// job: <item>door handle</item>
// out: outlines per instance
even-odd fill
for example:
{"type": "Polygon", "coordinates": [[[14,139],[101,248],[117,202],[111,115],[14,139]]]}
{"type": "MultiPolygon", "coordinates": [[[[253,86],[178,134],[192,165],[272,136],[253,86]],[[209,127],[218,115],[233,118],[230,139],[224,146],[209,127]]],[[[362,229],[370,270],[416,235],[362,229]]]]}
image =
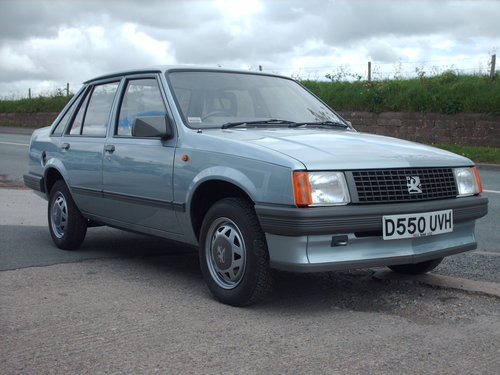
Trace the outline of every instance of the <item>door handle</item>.
{"type": "Polygon", "coordinates": [[[68,150],[70,148],[70,144],[68,143],[62,143],[60,147],[62,150],[68,150]]]}
{"type": "Polygon", "coordinates": [[[107,152],[111,153],[115,151],[115,146],[113,145],[108,145],[110,144],[104,146],[104,151],[107,152]]]}

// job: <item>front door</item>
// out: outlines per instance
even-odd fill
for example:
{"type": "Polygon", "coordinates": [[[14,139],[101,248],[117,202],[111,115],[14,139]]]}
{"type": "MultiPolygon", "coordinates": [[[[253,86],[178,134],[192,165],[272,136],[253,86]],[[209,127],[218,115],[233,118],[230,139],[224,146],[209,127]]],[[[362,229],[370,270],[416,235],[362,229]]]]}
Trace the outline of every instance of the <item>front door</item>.
{"type": "Polygon", "coordinates": [[[169,139],[132,137],[131,128],[135,118],[150,116],[167,116],[167,111],[156,76],[152,75],[127,80],[122,94],[114,129],[111,136],[107,140],[104,147],[103,168],[103,193],[109,218],[114,224],[143,232],[175,238],[180,232],[175,212],[177,208],[173,201],[173,162],[175,153],[176,137],[169,139]]]}

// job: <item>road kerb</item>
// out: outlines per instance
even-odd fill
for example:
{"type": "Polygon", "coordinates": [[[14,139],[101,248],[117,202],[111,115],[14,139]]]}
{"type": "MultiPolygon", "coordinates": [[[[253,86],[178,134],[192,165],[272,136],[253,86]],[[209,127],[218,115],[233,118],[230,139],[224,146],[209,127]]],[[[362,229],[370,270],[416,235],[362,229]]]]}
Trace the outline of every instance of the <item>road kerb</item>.
{"type": "Polygon", "coordinates": [[[480,281],[452,277],[434,274],[412,275],[403,275],[388,271],[377,271],[373,274],[373,278],[380,280],[389,280],[414,281],[433,286],[463,290],[469,292],[478,293],[495,297],[500,298],[500,283],[480,281]]]}

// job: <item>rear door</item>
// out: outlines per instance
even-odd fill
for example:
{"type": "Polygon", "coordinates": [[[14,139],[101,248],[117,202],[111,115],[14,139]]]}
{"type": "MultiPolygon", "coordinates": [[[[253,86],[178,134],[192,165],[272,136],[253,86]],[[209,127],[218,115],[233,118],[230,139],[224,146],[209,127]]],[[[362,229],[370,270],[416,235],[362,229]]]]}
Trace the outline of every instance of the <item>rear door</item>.
{"type": "Polygon", "coordinates": [[[157,74],[150,74],[130,77],[124,82],[112,133],[107,140],[104,148],[103,175],[103,191],[107,209],[108,218],[114,221],[114,224],[153,234],[174,237],[180,233],[175,211],[184,207],[173,202],[173,165],[177,135],[169,139],[132,137],[131,130],[135,118],[153,116],[170,116],[157,74]]]}
{"type": "Polygon", "coordinates": [[[88,89],[64,135],[59,139],[60,158],[68,175],[68,181],[73,197],[81,211],[96,215],[102,214],[102,166],[103,150],[116,93],[119,85],[119,80],[91,85],[88,89]]]}

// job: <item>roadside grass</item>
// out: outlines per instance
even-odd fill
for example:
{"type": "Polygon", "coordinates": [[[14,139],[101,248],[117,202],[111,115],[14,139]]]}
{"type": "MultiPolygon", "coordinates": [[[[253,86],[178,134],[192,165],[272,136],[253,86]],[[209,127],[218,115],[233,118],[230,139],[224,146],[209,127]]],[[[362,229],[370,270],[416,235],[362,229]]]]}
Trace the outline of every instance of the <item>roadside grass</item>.
{"type": "Polygon", "coordinates": [[[500,163],[500,148],[491,147],[473,146],[450,145],[438,144],[432,144],[432,146],[456,153],[457,154],[467,157],[475,162],[492,163],[500,163]]]}

